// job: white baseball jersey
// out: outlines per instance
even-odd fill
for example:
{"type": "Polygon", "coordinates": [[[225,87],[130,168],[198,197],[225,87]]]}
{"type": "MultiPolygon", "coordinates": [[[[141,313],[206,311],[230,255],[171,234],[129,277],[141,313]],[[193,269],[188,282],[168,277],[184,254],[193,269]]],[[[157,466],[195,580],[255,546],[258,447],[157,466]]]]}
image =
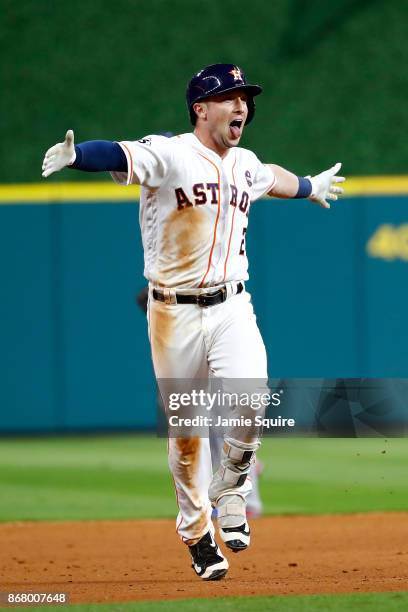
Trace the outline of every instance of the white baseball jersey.
{"type": "Polygon", "coordinates": [[[276,179],[270,167],[261,163],[252,151],[237,147],[231,148],[223,159],[216,153],[203,145],[192,132],[168,139],[162,136],[152,135],[135,142],[124,141],[119,143],[126,155],[128,166],[128,173],[111,172],[113,179],[120,184],[127,185],[133,182],[141,184],[140,217],[145,263],[144,275],[153,285],[171,288],[198,288],[215,286],[228,281],[248,279],[248,263],[245,248],[245,240],[251,203],[270,191],[276,179]]]}

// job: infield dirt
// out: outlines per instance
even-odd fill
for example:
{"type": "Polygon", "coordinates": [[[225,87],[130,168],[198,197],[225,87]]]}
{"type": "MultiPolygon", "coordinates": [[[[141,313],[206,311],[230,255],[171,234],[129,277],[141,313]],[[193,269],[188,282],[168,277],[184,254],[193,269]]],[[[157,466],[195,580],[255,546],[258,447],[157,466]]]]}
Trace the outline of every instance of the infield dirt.
{"type": "Polygon", "coordinates": [[[278,517],[263,518],[252,521],[253,544],[247,551],[237,554],[229,553],[230,569],[226,578],[219,582],[201,582],[191,569],[188,548],[177,539],[174,520],[141,521],[32,522],[5,523],[0,525],[0,582],[2,591],[68,592],[72,603],[109,602],[245,595],[266,595],[405,591],[408,583],[408,513],[374,513],[370,514],[278,517]]]}

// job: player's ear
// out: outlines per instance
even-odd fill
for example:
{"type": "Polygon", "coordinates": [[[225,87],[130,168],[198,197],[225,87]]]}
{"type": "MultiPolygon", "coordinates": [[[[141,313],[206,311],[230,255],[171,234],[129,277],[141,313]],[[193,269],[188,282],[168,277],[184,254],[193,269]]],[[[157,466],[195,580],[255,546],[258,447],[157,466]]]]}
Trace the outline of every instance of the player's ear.
{"type": "Polygon", "coordinates": [[[197,118],[204,119],[204,121],[207,117],[207,104],[204,102],[198,102],[193,105],[193,110],[196,114],[197,118]]]}

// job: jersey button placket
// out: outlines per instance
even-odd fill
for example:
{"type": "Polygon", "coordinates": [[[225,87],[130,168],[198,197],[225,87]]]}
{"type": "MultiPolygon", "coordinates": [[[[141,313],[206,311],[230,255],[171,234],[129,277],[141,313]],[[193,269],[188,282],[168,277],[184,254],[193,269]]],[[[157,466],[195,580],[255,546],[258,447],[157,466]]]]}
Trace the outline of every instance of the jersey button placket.
{"type": "Polygon", "coordinates": [[[219,231],[217,235],[217,257],[214,261],[214,274],[218,284],[224,276],[224,272],[223,267],[227,251],[228,241],[229,219],[229,209],[230,193],[228,176],[223,162],[221,165],[221,170],[220,175],[221,179],[220,192],[220,212],[219,231]]]}
{"type": "MultiPolygon", "coordinates": [[[[220,234],[222,231],[222,219],[223,215],[222,206],[222,187],[223,183],[222,170],[222,165],[220,159],[214,160],[213,165],[217,167],[218,171],[217,176],[217,184],[218,182],[218,176],[220,181],[219,186],[219,191],[217,188],[217,203],[212,203],[209,205],[213,207],[214,217],[214,224],[215,240],[211,259],[211,263],[208,276],[207,275],[206,283],[209,287],[217,283],[217,267],[220,257],[220,234]],[[220,207],[219,216],[218,215],[218,203],[220,207]],[[217,215],[218,217],[218,223],[217,220],[217,215]]],[[[219,157],[214,155],[214,157],[219,157]]]]}

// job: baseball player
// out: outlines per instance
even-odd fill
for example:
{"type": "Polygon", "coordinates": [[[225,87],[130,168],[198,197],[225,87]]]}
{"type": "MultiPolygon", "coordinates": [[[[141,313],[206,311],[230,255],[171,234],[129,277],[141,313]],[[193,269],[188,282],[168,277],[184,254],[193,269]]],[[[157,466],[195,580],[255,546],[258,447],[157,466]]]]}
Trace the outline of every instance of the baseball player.
{"type": "MultiPolygon", "coordinates": [[[[215,64],[202,69],[189,82],[186,93],[188,113],[195,131],[169,138],[152,134],[133,142],[90,141],[75,146],[73,130],[67,130],[65,141],[50,148],[44,158],[42,175],[46,177],[66,166],[86,171],[110,171],[114,181],[122,185],[141,184],[140,222],[144,252],[144,273],[149,282],[148,327],[155,373],[160,387],[163,380],[218,378],[225,380],[255,380],[257,388],[267,384],[267,362],[265,348],[257,326],[250,296],[244,288],[249,273],[245,242],[250,208],[257,199],[267,196],[282,198],[306,198],[326,209],[341,193],[340,163],[313,177],[299,177],[278,165],[261,163],[254,153],[238,146],[244,130],[255,116],[255,99],[262,91],[261,86],[249,84],[242,70],[234,64],[215,64]]],[[[212,507],[217,509],[219,535],[229,549],[236,552],[246,549],[250,542],[250,531],[246,517],[246,499],[251,487],[248,475],[260,443],[258,431],[252,428],[243,431],[236,427],[225,436],[219,469],[212,473],[209,438],[193,437],[169,437],[169,464],[174,480],[178,504],[177,533],[189,547],[194,571],[202,580],[218,580],[227,574],[228,561],[216,543],[211,519],[212,507]]]]}

